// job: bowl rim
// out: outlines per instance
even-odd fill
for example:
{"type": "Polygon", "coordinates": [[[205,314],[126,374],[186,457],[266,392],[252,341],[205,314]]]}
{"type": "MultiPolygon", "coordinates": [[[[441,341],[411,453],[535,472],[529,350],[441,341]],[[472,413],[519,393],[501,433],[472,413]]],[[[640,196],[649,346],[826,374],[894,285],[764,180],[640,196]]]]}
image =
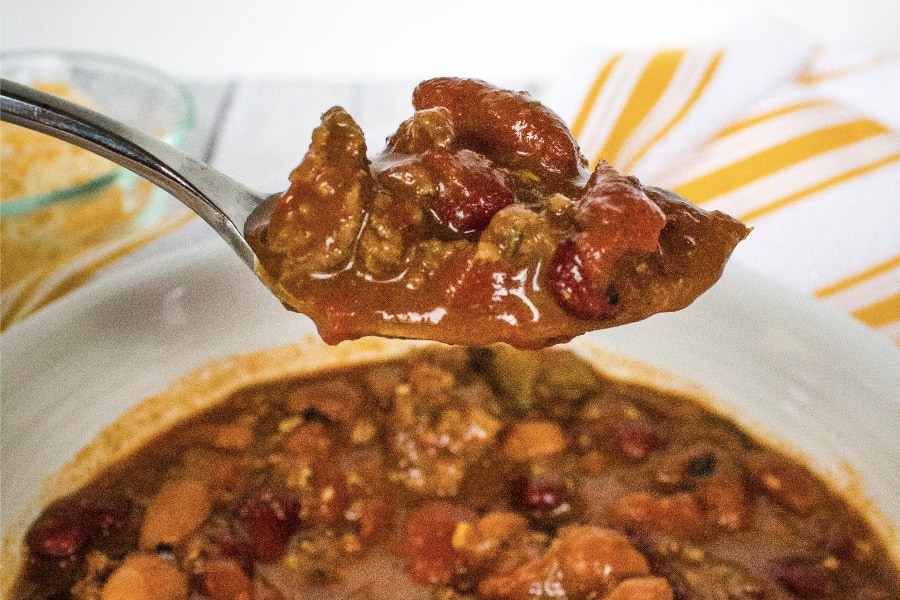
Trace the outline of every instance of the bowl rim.
{"type": "MultiPolygon", "coordinates": [[[[64,64],[105,65],[139,73],[169,89],[178,100],[182,109],[181,117],[174,127],[159,137],[171,145],[179,147],[196,124],[196,102],[193,94],[185,82],[154,67],[131,59],[101,53],[48,49],[21,49],[0,51],[0,64],[7,65],[8,61],[33,59],[52,58],[64,64]]],[[[17,216],[41,209],[60,202],[79,202],[88,199],[91,195],[112,185],[131,172],[121,166],[87,181],[46,192],[10,198],[0,201],[0,218],[17,216]]]]}

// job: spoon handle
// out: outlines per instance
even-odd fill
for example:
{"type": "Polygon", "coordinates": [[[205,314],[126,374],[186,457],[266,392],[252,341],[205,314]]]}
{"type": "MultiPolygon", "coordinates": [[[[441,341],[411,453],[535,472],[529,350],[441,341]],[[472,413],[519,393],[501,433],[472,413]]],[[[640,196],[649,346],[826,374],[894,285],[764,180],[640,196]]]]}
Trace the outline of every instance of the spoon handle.
{"type": "Polygon", "coordinates": [[[88,150],[132,171],[168,192],[204,219],[223,238],[250,267],[254,267],[254,254],[244,239],[242,233],[247,218],[268,195],[254,191],[216,170],[194,159],[159,139],[96,112],[21,84],[3,79],[0,83],[0,119],[68,142],[88,150]]]}

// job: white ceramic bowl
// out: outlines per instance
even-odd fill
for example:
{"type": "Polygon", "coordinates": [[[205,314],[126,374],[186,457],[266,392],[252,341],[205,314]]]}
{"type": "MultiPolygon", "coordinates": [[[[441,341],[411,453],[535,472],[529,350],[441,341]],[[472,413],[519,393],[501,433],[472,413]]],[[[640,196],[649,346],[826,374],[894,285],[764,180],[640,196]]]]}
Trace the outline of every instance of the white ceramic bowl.
{"type": "MultiPolygon", "coordinates": [[[[2,526],[13,551],[27,523],[38,513],[44,480],[63,466],[104,427],[130,407],[211,360],[295,342],[315,331],[306,317],[285,311],[223,243],[216,241],[189,252],[167,256],[86,287],[10,329],[2,337],[2,526]]],[[[721,406],[752,430],[804,457],[836,486],[852,490],[856,505],[875,504],[867,508],[897,557],[899,544],[892,524],[900,523],[900,448],[896,431],[900,418],[900,353],[891,343],[840,314],[732,265],[719,284],[685,311],[653,317],[647,321],[583,336],[578,344],[621,353],[698,383],[722,401],[721,406]]]]}

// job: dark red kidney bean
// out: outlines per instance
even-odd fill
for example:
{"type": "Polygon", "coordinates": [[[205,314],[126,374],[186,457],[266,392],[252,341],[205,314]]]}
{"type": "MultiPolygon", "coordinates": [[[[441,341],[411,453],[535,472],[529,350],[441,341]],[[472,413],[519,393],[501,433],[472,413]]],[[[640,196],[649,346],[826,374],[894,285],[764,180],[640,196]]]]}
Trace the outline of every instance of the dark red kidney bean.
{"type": "Polygon", "coordinates": [[[845,561],[857,561],[862,560],[868,555],[862,548],[871,547],[871,542],[867,523],[859,516],[845,514],[834,522],[825,534],[824,540],[827,551],[845,561]]]}
{"type": "Polygon", "coordinates": [[[431,174],[436,192],[429,200],[424,208],[434,215],[438,222],[457,234],[468,236],[482,231],[499,210],[515,201],[514,193],[505,173],[484,156],[469,150],[462,150],[454,154],[441,151],[426,152],[422,158],[424,165],[431,174]]]}
{"type": "Polygon", "coordinates": [[[110,490],[94,490],[88,495],[80,498],[78,502],[79,508],[84,520],[90,527],[92,537],[99,536],[110,536],[129,527],[132,523],[134,504],[132,500],[123,494],[110,490]]]}
{"type": "Polygon", "coordinates": [[[89,538],[88,526],[77,515],[69,514],[60,514],[53,516],[41,517],[32,527],[27,536],[27,543],[30,553],[45,558],[59,559],[73,556],[84,548],[89,538]]]}
{"type": "Polygon", "coordinates": [[[575,516],[575,503],[569,487],[563,477],[558,473],[551,471],[538,474],[531,473],[518,476],[511,480],[509,488],[509,499],[512,507],[527,516],[533,525],[541,528],[558,526],[575,516]]]}
{"type": "Polygon", "coordinates": [[[526,93],[502,90],[481,80],[454,78],[436,78],[418,84],[413,95],[413,105],[417,111],[442,106],[450,110],[459,143],[483,153],[503,166],[531,171],[545,183],[556,184],[573,181],[586,175],[587,164],[568,128],[560,117],[526,93]]]}
{"type": "Polygon", "coordinates": [[[242,527],[247,536],[254,558],[263,561],[275,561],[283,556],[288,542],[299,526],[299,513],[301,506],[299,497],[295,492],[284,489],[272,489],[258,492],[245,501],[240,511],[239,518],[242,527]]]}
{"type": "Polygon", "coordinates": [[[64,558],[54,558],[42,557],[30,554],[27,559],[24,567],[24,578],[36,586],[35,597],[40,598],[71,600],[71,588],[84,574],[84,562],[80,556],[76,555],[64,558]]]}
{"type": "Polygon", "coordinates": [[[665,446],[665,441],[654,426],[642,420],[630,420],[617,423],[614,431],[620,451],[629,458],[637,460],[645,458],[648,454],[665,446]]]}
{"type": "Polygon", "coordinates": [[[830,571],[817,562],[801,559],[790,559],[777,565],[774,569],[773,574],[776,581],[786,589],[797,597],[805,600],[816,599],[822,600],[832,597],[837,589],[834,573],[830,571]]]}
{"type": "Polygon", "coordinates": [[[249,572],[252,566],[253,558],[253,552],[246,534],[230,526],[222,524],[210,528],[204,532],[208,543],[206,547],[209,553],[209,558],[218,559],[222,558],[232,560],[236,562],[249,572]]]}
{"type": "Polygon", "coordinates": [[[618,295],[611,285],[599,291],[590,278],[575,243],[571,240],[567,240],[558,247],[551,260],[546,277],[546,283],[551,294],[565,311],[576,318],[587,320],[603,320],[612,318],[619,312],[618,295]]]}
{"type": "Polygon", "coordinates": [[[667,223],[666,214],[647,194],[644,188],[636,178],[623,175],[610,165],[601,161],[593,172],[578,199],[576,217],[581,231],[591,234],[593,238],[584,241],[585,250],[595,247],[593,259],[604,268],[608,268],[610,263],[627,253],[649,253],[658,249],[660,233],[667,223]]]}
{"type": "Polygon", "coordinates": [[[128,497],[110,490],[100,489],[80,493],[60,500],[46,509],[31,528],[27,537],[27,541],[31,552],[50,558],[62,558],[72,556],[82,550],[92,541],[111,536],[120,531],[127,529],[132,523],[134,504],[128,497]]]}

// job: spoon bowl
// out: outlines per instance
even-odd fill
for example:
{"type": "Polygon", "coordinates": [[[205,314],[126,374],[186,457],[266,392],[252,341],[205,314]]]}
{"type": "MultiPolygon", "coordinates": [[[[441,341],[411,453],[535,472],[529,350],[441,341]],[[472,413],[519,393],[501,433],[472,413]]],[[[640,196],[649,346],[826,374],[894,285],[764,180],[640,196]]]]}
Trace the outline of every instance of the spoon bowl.
{"type": "Polygon", "coordinates": [[[4,121],[43,133],[86,149],[138,174],[169,193],[203,218],[229,245],[248,266],[255,271],[256,256],[244,237],[245,230],[267,221],[279,195],[262,193],[251,189],[161,140],[94,111],[19,83],[3,79],[0,83],[0,117],[4,121]]]}

